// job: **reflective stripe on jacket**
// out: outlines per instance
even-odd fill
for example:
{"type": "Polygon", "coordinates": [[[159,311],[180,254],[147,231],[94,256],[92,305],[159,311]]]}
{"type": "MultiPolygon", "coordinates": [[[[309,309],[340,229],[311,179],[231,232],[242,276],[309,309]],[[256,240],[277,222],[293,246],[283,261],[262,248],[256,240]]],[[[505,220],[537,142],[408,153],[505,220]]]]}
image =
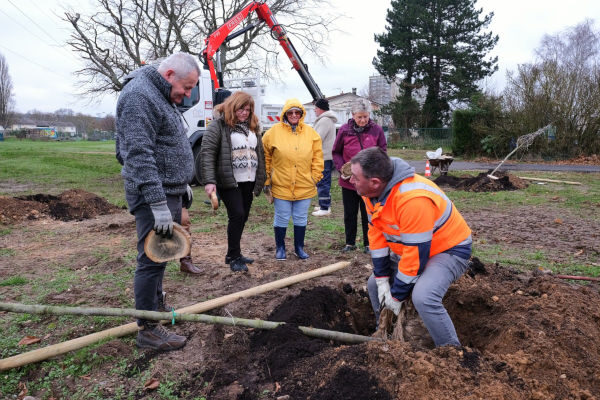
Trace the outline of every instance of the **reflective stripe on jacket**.
{"type": "MultiPolygon", "coordinates": [[[[364,198],[370,222],[369,231],[369,241],[375,277],[388,277],[394,275],[394,282],[392,286],[392,295],[399,300],[406,298],[428,262],[430,257],[457,247],[465,247],[464,254],[470,254],[471,231],[464,219],[453,204],[439,187],[429,180],[418,175],[413,175],[396,183],[377,199],[364,198]],[[398,260],[396,269],[391,260],[398,260]]],[[[395,169],[401,164],[395,163],[395,169]]]]}

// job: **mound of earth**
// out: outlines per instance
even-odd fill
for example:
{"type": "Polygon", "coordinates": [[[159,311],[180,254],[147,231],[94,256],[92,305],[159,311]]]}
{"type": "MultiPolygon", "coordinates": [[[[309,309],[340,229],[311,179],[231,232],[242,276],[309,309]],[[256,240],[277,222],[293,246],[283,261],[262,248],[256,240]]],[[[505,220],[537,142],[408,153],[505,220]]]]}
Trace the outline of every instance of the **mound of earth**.
{"type": "Polygon", "coordinates": [[[82,220],[116,212],[120,209],[106,201],[105,199],[94,194],[83,190],[76,189],[66,191],[57,196],[46,194],[38,194],[16,197],[10,197],[0,196],[0,223],[8,223],[15,222],[27,219],[37,219],[46,216],[63,221],[82,220]]]}
{"type": "Polygon", "coordinates": [[[507,190],[519,190],[527,188],[527,182],[513,175],[503,172],[497,172],[493,175],[499,179],[490,178],[488,175],[492,172],[490,171],[485,173],[481,173],[477,176],[473,177],[457,177],[445,175],[441,175],[433,181],[439,186],[448,186],[460,190],[475,192],[491,192],[507,190]]]}
{"type": "MultiPolygon", "coordinates": [[[[216,349],[201,373],[203,382],[210,382],[209,395],[211,399],[252,399],[256,398],[287,399],[383,399],[406,398],[445,400],[454,399],[598,399],[600,393],[600,286],[574,284],[540,273],[525,274],[497,265],[484,265],[476,261],[472,269],[450,287],[444,302],[452,318],[464,348],[445,347],[433,349],[410,337],[405,341],[369,342],[351,345],[307,337],[301,334],[295,324],[368,335],[374,331],[373,316],[368,300],[358,292],[321,287],[303,290],[298,296],[286,298],[267,319],[286,320],[287,324],[272,331],[241,329],[227,335],[222,327],[215,326],[207,346],[216,349]]],[[[184,385],[191,395],[202,391],[194,388],[195,375],[184,385]]]]}

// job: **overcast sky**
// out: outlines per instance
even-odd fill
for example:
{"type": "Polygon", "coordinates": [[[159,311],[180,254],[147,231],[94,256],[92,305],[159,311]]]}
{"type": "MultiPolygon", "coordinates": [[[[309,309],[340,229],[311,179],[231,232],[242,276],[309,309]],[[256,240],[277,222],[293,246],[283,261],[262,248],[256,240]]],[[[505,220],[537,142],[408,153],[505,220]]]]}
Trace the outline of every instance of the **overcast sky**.
{"type": "MultiPolygon", "coordinates": [[[[81,99],[76,96],[77,91],[73,72],[82,66],[77,57],[70,52],[64,43],[69,34],[68,27],[59,18],[67,5],[76,4],[80,11],[87,0],[0,0],[0,51],[7,60],[13,83],[17,111],[24,112],[34,109],[50,112],[63,108],[94,115],[114,112],[116,100],[112,95],[99,99],[81,99]]],[[[596,20],[596,28],[600,27],[600,0],[574,0],[570,2],[551,0],[478,0],[477,7],[483,7],[485,13],[493,11],[495,15],[490,29],[501,37],[492,54],[499,56],[499,71],[485,84],[499,92],[504,86],[506,71],[515,69],[518,64],[531,61],[535,50],[544,34],[555,34],[588,18],[596,20]]],[[[324,64],[308,56],[303,59],[325,96],[335,95],[356,88],[360,92],[368,86],[368,77],[376,73],[371,62],[376,53],[377,46],[373,39],[373,34],[384,32],[386,11],[390,5],[390,0],[331,0],[346,17],[339,20],[336,25],[342,32],[333,33],[325,53],[326,60],[324,64]]],[[[311,100],[310,95],[283,54],[281,68],[289,72],[284,74],[284,84],[268,84],[265,103],[283,103],[288,97],[298,97],[303,103],[311,100]]]]}

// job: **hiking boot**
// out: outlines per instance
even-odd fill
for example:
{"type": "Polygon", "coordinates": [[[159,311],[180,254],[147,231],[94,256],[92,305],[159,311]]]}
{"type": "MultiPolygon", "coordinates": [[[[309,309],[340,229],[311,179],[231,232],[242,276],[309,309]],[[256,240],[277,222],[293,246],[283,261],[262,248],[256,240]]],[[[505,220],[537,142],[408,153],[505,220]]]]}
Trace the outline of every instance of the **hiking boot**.
{"type": "Polygon", "coordinates": [[[161,351],[166,351],[175,350],[183,347],[186,342],[186,337],[170,332],[160,324],[158,323],[143,322],[137,335],[136,344],[138,348],[146,348],[161,351]]]}
{"type": "Polygon", "coordinates": [[[358,248],[354,245],[352,245],[346,244],[342,250],[340,251],[343,253],[345,253],[356,250],[358,248]]]}
{"type": "Polygon", "coordinates": [[[370,250],[369,246],[364,246],[363,252],[366,254],[370,254],[370,250]]]}
{"type": "Polygon", "coordinates": [[[230,267],[231,271],[236,272],[246,272],[249,270],[248,269],[245,263],[243,262],[242,257],[239,257],[232,261],[231,260],[230,267]]]}
{"type": "MultiPolygon", "coordinates": [[[[254,259],[241,255],[240,257],[244,264],[252,264],[254,261],[254,259]]],[[[233,258],[229,256],[226,256],[225,258],[225,262],[226,264],[230,264],[233,260],[233,258]]]]}
{"type": "Polygon", "coordinates": [[[161,296],[160,294],[158,297],[158,307],[157,311],[160,312],[171,312],[175,308],[170,305],[166,303],[166,292],[163,291],[161,296]]]}
{"type": "Polygon", "coordinates": [[[199,268],[193,264],[191,256],[187,256],[180,259],[180,271],[192,274],[201,274],[203,271],[199,268]]]}
{"type": "Polygon", "coordinates": [[[325,209],[327,210],[320,209],[317,211],[312,212],[312,215],[315,216],[326,216],[331,214],[331,208],[325,209]]]}

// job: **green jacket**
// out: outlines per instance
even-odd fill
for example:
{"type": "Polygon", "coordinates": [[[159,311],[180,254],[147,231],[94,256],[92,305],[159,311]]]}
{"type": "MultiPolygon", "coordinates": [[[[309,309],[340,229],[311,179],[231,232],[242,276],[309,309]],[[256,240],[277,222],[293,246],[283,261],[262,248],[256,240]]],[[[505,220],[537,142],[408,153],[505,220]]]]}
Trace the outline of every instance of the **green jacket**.
{"type": "MultiPolygon", "coordinates": [[[[218,188],[225,189],[237,188],[237,184],[233,172],[231,144],[231,127],[227,126],[222,118],[217,118],[211,123],[203,136],[201,147],[201,170],[203,185],[210,184],[215,184],[218,188]]],[[[255,196],[258,196],[262,190],[266,179],[264,153],[261,134],[257,132],[257,145],[256,150],[258,158],[258,167],[256,173],[254,192],[255,196]]]]}

